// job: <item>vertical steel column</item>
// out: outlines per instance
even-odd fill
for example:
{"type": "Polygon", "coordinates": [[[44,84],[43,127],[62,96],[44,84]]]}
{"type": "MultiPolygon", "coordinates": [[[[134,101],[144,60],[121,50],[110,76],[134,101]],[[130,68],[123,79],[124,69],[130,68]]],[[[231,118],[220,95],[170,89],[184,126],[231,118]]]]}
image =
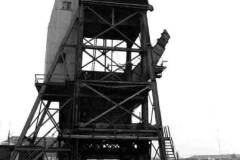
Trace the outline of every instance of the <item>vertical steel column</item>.
{"type": "Polygon", "coordinates": [[[144,25],[142,15],[140,18],[140,23],[141,35],[140,40],[141,46],[144,50],[145,51],[140,53],[141,55],[141,70],[144,76],[145,74],[147,77],[148,73],[147,56],[146,52],[147,48],[146,50],[147,46],[147,34],[145,30],[145,26],[144,25]]]}
{"type": "Polygon", "coordinates": [[[73,121],[73,125],[72,127],[77,124],[79,116],[78,113],[79,105],[79,101],[80,83],[80,79],[82,67],[82,63],[83,41],[84,17],[84,7],[82,4],[78,4],[80,5],[79,10],[78,26],[77,31],[77,44],[75,58],[75,80],[74,97],[74,102],[73,117],[74,117],[73,121]]]}
{"type": "MultiPolygon", "coordinates": [[[[126,70],[125,68],[126,72],[126,76],[128,81],[131,81],[131,76],[132,78],[131,74],[132,66],[131,60],[132,58],[131,54],[131,51],[127,51],[126,54],[126,70]]],[[[130,49],[132,45],[131,43],[127,43],[127,49],[130,49]]]]}
{"type": "MultiPolygon", "coordinates": [[[[104,64],[105,68],[104,66],[104,72],[108,71],[107,70],[107,54],[106,56],[107,52],[106,50],[103,50],[102,54],[104,55],[104,64]]],[[[106,47],[107,45],[107,40],[105,39],[103,39],[103,47],[106,47]]]]}
{"type": "Polygon", "coordinates": [[[161,114],[159,101],[157,88],[157,84],[154,70],[152,56],[152,49],[150,39],[148,24],[147,16],[146,13],[142,13],[141,18],[142,27],[142,31],[141,31],[144,36],[144,40],[143,38],[144,44],[144,50],[147,52],[144,54],[147,54],[147,62],[148,72],[150,77],[151,83],[152,92],[153,100],[153,107],[154,107],[156,123],[159,130],[158,135],[159,133],[159,143],[161,160],[166,160],[165,144],[164,140],[163,131],[162,119],[161,114]]]}
{"type": "MultiPolygon", "coordinates": [[[[80,81],[82,66],[82,62],[83,42],[84,34],[83,36],[84,24],[84,8],[83,3],[82,5],[80,0],[79,2],[79,8],[78,13],[79,11],[78,18],[77,39],[77,44],[75,58],[75,77],[74,92],[74,96],[73,111],[72,115],[73,119],[72,126],[73,130],[77,125],[79,120],[79,102],[80,85],[81,79],[80,81]]],[[[79,160],[79,142],[77,139],[72,145],[72,160],[79,160]]]]}
{"type": "Polygon", "coordinates": [[[149,116],[148,118],[148,95],[145,95],[142,105],[142,122],[145,126],[149,123],[148,120],[149,116]]]}

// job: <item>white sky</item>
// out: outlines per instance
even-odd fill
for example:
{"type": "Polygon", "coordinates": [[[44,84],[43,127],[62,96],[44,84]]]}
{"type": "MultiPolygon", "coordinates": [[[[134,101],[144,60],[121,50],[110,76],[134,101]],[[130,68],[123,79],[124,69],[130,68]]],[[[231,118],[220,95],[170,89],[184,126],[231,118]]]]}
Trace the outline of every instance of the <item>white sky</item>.
{"type": "MultiPolygon", "coordinates": [[[[240,122],[240,100],[239,96],[240,88],[239,62],[240,58],[240,23],[239,19],[240,13],[240,0],[151,0],[150,2],[155,8],[154,12],[149,13],[149,21],[152,43],[154,44],[159,37],[162,30],[166,28],[172,36],[163,58],[168,61],[167,65],[168,67],[159,83],[159,93],[164,124],[170,125],[175,144],[181,156],[189,156],[195,154],[218,154],[218,136],[220,140],[221,153],[240,153],[240,129],[237,122],[240,122]]],[[[22,1],[16,0],[11,1],[2,1],[0,12],[0,32],[1,56],[0,71],[1,75],[0,84],[0,95],[1,99],[0,110],[0,140],[6,139],[8,131],[10,128],[12,135],[19,135],[20,132],[26,120],[37,94],[34,85],[34,73],[43,73],[47,28],[54,0],[26,0],[22,1]]]]}

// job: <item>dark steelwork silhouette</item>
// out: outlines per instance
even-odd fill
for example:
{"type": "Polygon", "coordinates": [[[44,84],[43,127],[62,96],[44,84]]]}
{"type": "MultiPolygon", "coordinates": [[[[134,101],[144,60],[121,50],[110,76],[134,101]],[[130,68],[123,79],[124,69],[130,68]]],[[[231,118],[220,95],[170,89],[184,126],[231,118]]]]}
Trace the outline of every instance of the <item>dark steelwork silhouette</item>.
{"type": "MultiPolygon", "coordinates": [[[[81,0],[66,32],[51,64],[47,69],[46,75],[36,75],[36,80],[35,84],[38,91],[38,95],[22,131],[14,152],[12,159],[18,158],[26,160],[35,160],[42,159],[48,153],[55,153],[59,160],[75,160],[98,159],[147,160],[158,157],[162,160],[170,159],[172,155],[176,158],[169,129],[164,129],[161,116],[158,93],[156,78],[160,78],[164,69],[167,68],[162,64],[158,65],[164,51],[167,43],[170,37],[166,30],[162,34],[157,43],[152,47],[150,40],[147,16],[147,11],[153,9],[146,0],[81,0]],[[44,138],[49,136],[57,137],[51,144],[42,145],[44,138]],[[169,146],[172,148],[171,153],[165,150],[169,146]],[[56,74],[56,70],[62,71],[62,75],[56,74]],[[166,145],[168,139],[170,144],[166,145]]],[[[65,10],[70,9],[71,3],[65,2],[63,8],[65,10]]]]}

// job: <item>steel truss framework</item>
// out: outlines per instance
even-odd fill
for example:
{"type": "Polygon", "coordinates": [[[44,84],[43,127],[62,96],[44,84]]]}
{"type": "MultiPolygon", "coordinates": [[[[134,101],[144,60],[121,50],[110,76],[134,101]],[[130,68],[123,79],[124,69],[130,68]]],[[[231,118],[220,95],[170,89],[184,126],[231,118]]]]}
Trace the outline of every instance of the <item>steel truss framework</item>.
{"type": "MultiPolygon", "coordinates": [[[[12,160],[14,160],[17,156],[25,160],[37,160],[47,156],[47,153],[57,153],[60,160],[77,160],[91,158],[145,159],[158,158],[165,160],[171,157],[167,154],[165,143],[166,134],[163,128],[160,110],[156,79],[157,76],[156,71],[157,67],[154,61],[152,54],[153,49],[150,42],[146,11],[149,7],[142,5],[132,6],[128,4],[122,6],[132,10],[127,16],[115,22],[115,9],[119,7],[112,3],[101,4],[111,8],[111,19],[109,20],[100,13],[94,1],[82,1],[58,50],[54,61],[47,74],[40,78],[36,75],[36,84],[38,91],[38,95],[26,122],[12,156],[12,160]],[[96,97],[101,99],[107,107],[102,111],[97,114],[89,115],[89,119],[85,120],[80,116],[81,108],[81,101],[82,97],[96,97]],[[85,36],[85,17],[86,13],[94,15],[100,22],[106,26],[102,31],[92,36],[85,36]],[[74,48],[76,52],[75,57],[75,64],[74,81],[69,80],[70,75],[65,57],[64,48],[74,48]],[[138,19],[140,27],[139,34],[134,37],[128,35],[121,29],[121,25],[127,24],[134,19],[138,19]],[[60,60],[64,65],[66,83],[52,83],[51,78],[58,76],[53,73],[60,60]],[[62,126],[59,116],[65,109],[71,107],[71,120],[67,122],[71,126],[66,128],[62,126]],[[122,127],[118,122],[127,117],[134,118],[140,125],[133,124],[132,121],[122,127]],[[64,86],[70,91],[62,94],[61,91],[49,92],[49,88],[60,88],[64,86]],[[69,44],[68,41],[72,34],[77,34],[76,44],[69,44]],[[45,138],[55,134],[53,140],[48,144],[43,143],[45,138]],[[123,65],[119,57],[114,56],[115,53],[125,55],[125,62],[123,65]],[[109,32],[116,35],[121,38],[105,37],[109,32]],[[142,114],[138,115],[133,111],[137,108],[140,108],[142,114]],[[96,127],[98,121],[103,125],[107,124],[107,127],[96,127]],[[97,73],[102,72],[95,78],[90,75],[94,72],[97,73]],[[110,115],[115,111],[119,112],[113,119],[110,115]],[[116,91],[118,94],[110,94],[105,90],[116,91]],[[52,104],[59,101],[59,106],[52,104]],[[126,157],[118,156],[125,153],[126,157]],[[154,141],[158,142],[157,146],[154,141]]],[[[165,33],[163,39],[167,42],[169,38],[167,33],[165,33]]],[[[164,52],[165,43],[162,47],[164,52]]]]}

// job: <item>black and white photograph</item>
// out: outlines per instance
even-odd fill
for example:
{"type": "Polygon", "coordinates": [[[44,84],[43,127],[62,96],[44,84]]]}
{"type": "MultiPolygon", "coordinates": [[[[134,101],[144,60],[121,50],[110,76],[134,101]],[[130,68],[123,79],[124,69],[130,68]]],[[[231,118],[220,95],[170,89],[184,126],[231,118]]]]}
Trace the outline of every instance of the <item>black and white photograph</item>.
{"type": "Polygon", "coordinates": [[[43,0],[39,1],[33,0],[1,1],[0,18],[0,42],[1,46],[0,81],[0,160],[240,160],[240,110],[240,39],[240,0],[43,0]]]}

